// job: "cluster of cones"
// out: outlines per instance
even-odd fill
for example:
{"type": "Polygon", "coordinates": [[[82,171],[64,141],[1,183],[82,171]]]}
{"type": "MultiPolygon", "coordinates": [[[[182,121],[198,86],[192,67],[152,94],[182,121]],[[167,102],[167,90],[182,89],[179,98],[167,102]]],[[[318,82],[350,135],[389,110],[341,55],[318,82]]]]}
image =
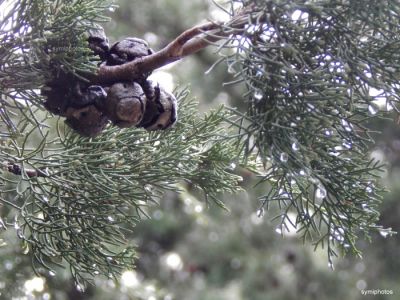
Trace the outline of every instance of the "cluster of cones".
{"type": "MultiPolygon", "coordinates": [[[[177,118],[177,105],[175,97],[160,86],[154,84],[146,78],[151,74],[142,74],[141,78],[134,81],[115,82],[109,85],[92,85],[72,75],[59,72],[42,90],[42,94],[46,99],[44,105],[48,111],[66,118],[66,123],[73,129],[83,136],[96,136],[104,129],[109,122],[119,127],[142,127],[149,130],[167,129],[175,123],[177,118]]],[[[88,38],[89,46],[95,54],[99,56],[103,64],[107,66],[121,65],[132,61],[136,59],[154,53],[145,41],[137,38],[126,38],[110,46],[103,30],[99,28],[90,32],[88,38]]]]}

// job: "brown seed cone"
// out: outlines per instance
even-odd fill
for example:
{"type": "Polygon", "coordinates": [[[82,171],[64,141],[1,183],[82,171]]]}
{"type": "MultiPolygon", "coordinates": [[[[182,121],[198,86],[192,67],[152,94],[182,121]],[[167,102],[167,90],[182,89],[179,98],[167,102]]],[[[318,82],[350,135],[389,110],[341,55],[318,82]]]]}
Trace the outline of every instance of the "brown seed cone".
{"type": "Polygon", "coordinates": [[[137,126],[143,118],[146,107],[146,98],[140,85],[134,82],[125,82],[123,83],[117,83],[112,85],[108,92],[108,95],[103,110],[105,115],[118,127],[126,127],[137,126]]]}
{"type": "Polygon", "coordinates": [[[106,116],[93,105],[89,105],[82,108],[77,109],[73,108],[68,108],[66,112],[66,124],[83,136],[93,137],[97,135],[104,129],[107,124],[108,120],[106,116]]]}

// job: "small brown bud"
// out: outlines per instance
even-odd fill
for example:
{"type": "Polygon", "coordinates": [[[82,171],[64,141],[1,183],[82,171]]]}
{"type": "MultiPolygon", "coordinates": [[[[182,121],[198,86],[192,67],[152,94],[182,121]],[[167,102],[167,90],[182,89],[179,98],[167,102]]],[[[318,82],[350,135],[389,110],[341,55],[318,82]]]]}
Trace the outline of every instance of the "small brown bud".
{"type": "Polygon", "coordinates": [[[153,53],[146,41],[142,40],[143,39],[129,37],[115,43],[111,48],[109,52],[109,56],[107,60],[107,65],[118,65],[123,64],[127,62],[132,61],[137,58],[149,55],[153,53]]]}
{"type": "Polygon", "coordinates": [[[153,130],[166,129],[172,126],[176,122],[177,118],[177,104],[175,96],[173,94],[166,91],[161,87],[159,87],[159,93],[156,93],[155,99],[152,100],[157,104],[158,110],[158,114],[157,118],[154,123],[150,124],[144,128],[147,130],[153,130]]]}

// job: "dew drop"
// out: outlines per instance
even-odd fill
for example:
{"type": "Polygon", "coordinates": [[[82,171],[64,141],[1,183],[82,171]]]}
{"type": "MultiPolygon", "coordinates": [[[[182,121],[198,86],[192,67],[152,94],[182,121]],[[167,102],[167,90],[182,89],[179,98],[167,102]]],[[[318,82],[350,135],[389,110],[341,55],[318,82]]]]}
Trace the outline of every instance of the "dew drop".
{"type": "Polygon", "coordinates": [[[115,221],[113,217],[112,216],[108,216],[107,218],[109,222],[114,222],[115,221]]]}
{"type": "Polygon", "coordinates": [[[329,137],[333,135],[333,130],[329,129],[326,129],[324,133],[325,133],[325,136],[329,137]]]}
{"type": "Polygon", "coordinates": [[[379,232],[382,237],[387,238],[385,237],[389,236],[390,233],[386,230],[380,230],[379,232]]]}
{"type": "Polygon", "coordinates": [[[6,229],[6,225],[1,217],[0,218],[0,228],[2,228],[6,229]]]}
{"type": "Polygon", "coordinates": [[[29,253],[29,247],[27,243],[23,248],[23,249],[22,253],[25,254],[25,255],[29,253]]]}
{"type": "Polygon", "coordinates": [[[233,171],[236,167],[236,163],[232,162],[230,165],[230,167],[233,171]]]}
{"type": "Polygon", "coordinates": [[[302,176],[303,176],[307,173],[303,170],[300,170],[299,174],[302,176]]]}
{"type": "Polygon", "coordinates": [[[336,157],[340,155],[341,154],[340,151],[344,149],[343,148],[342,146],[336,146],[327,153],[332,156],[336,156],[336,157]]]}
{"type": "Polygon", "coordinates": [[[77,284],[76,287],[77,291],[82,292],[82,294],[85,290],[83,286],[79,284],[77,284]]]}
{"type": "Polygon", "coordinates": [[[297,127],[297,124],[293,122],[291,122],[290,125],[290,127],[297,127]]]}
{"type": "Polygon", "coordinates": [[[289,157],[287,153],[286,152],[282,152],[280,155],[280,161],[283,162],[287,162],[289,157]]]}
{"type": "Polygon", "coordinates": [[[345,131],[350,132],[352,131],[353,125],[346,120],[344,119],[341,120],[342,125],[345,130],[345,131]]]}
{"type": "Polygon", "coordinates": [[[307,110],[310,112],[315,110],[315,106],[313,104],[309,103],[307,104],[308,108],[307,110]]]}
{"type": "Polygon", "coordinates": [[[334,266],[332,262],[328,262],[328,267],[333,270],[334,270],[334,266]]]}
{"type": "Polygon", "coordinates": [[[293,142],[292,147],[292,148],[294,151],[298,151],[300,148],[298,143],[297,142],[293,142]]]}
{"type": "Polygon", "coordinates": [[[276,233],[278,234],[282,234],[282,230],[281,226],[278,226],[275,230],[276,233]]]}
{"type": "Polygon", "coordinates": [[[367,193],[372,193],[373,192],[373,188],[371,186],[367,186],[365,190],[366,190],[367,193]]]}
{"type": "Polygon", "coordinates": [[[368,108],[368,112],[369,110],[370,115],[376,115],[378,112],[379,111],[377,107],[373,105],[369,105],[368,108]]]}
{"type": "Polygon", "coordinates": [[[24,233],[23,233],[22,229],[18,229],[17,232],[17,236],[21,239],[25,239],[24,233]]]}
{"type": "Polygon", "coordinates": [[[17,221],[15,221],[14,226],[15,229],[18,230],[20,229],[20,226],[17,221]]]}
{"type": "Polygon", "coordinates": [[[315,192],[315,198],[319,199],[320,200],[324,199],[327,195],[326,189],[322,186],[318,186],[315,192]]]}
{"type": "Polygon", "coordinates": [[[259,90],[257,90],[253,95],[256,100],[261,100],[263,97],[263,95],[261,91],[259,90]]]}
{"type": "Polygon", "coordinates": [[[352,143],[348,142],[343,142],[342,146],[343,145],[346,149],[351,149],[352,147],[352,143]]]}
{"type": "Polygon", "coordinates": [[[260,218],[263,217],[265,212],[264,208],[259,208],[261,209],[258,209],[256,214],[258,215],[256,216],[260,218]]]}
{"type": "Polygon", "coordinates": [[[235,74],[236,72],[236,71],[233,65],[231,64],[229,65],[227,70],[229,74],[235,74]]]}
{"type": "Polygon", "coordinates": [[[331,237],[335,239],[335,240],[339,242],[343,242],[345,238],[344,235],[344,229],[342,228],[337,228],[337,229],[332,231],[332,235],[331,237]]]}
{"type": "Polygon", "coordinates": [[[338,115],[339,113],[340,112],[336,109],[335,109],[331,111],[333,113],[331,114],[338,115]]]}
{"type": "Polygon", "coordinates": [[[53,271],[49,271],[49,275],[53,277],[57,274],[53,271]]]}

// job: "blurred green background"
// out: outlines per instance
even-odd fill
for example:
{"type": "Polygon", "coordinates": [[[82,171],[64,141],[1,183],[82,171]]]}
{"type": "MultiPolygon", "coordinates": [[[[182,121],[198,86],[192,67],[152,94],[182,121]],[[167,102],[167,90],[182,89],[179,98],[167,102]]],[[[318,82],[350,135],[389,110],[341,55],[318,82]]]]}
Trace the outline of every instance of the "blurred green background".
{"type": "MultiPolygon", "coordinates": [[[[348,257],[336,259],[333,271],[328,267],[325,249],[314,251],[312,245],[304,244],[297,238],[293,229],[282,236],[272,219],[278,213],[272,209],[259,218],[257,211],[259,204],[256,199],[262,192],[262,187],[255,188],[256,178],[245,170],[237,170],[244,177],[243,185],[248,191],[238,195],[224,195],[224,201],[231,212],[227,212],[215,206],[207,207],[201,197],[191,192],[190,186],[182,186],[187,191],[179,195],[167,194],[158,205],[150,208],[151,220],[145,220],[137,226],[131,239],[138,251],[136,270],[124,272],[119,284],[104,278],[96,278],[96,286],[89,286],[84,293],[77,290],[66,271],[40,278],[35,275],[30,267],[30,257],[24,253],[13,229],[1,231],[0,242],[8,245],[0,248],[0,299],[133,299],[162,300],[185,299],[202,300],[321,299],[400,299],[400,238],[396,235],[388,238],[378,235],[373,236],[372,242],[360,240],[359,247],[363,253],[363,259],[348,257]],[[392,291],[393,295],[363,295],[362,291],[376,289],[392,291]]],[[[134,36],[146,39],[154,50],[160,49],[184,30],[209,18],[218,19],[226,17],[209,1],[154,0],[140,1],[117,1],[119,8],[108,13],[113,20],[104,27],[111,43],[125,37],[134,36]]],[[[243,90],[241,86],[222,87],[222,83],[232,79],[225,65],[219,65],[209,74],[204,74],[217,58],[215,50],[211,47],[191,57],[155,72],[152,77],[171,90],[175,87],[190,85],[193,95],[200,101],[199,110],[203,111],[222,103],[240,108],[244,106],[241,96],[243,90]]],[[[381,224],[398,232],[400,225],[400,207],[398,199],[400,192],[400,129],[397,122],[381,122],[370,125],[383,132],[377,138],[377,143],[371,150],[371,154],[388,162],[388,171],[382,179],[392,192],[387,193],[381,206],[381,224]]],[[[1,215],[7,215],[7,209],[1,208],[1,215]]]]}

